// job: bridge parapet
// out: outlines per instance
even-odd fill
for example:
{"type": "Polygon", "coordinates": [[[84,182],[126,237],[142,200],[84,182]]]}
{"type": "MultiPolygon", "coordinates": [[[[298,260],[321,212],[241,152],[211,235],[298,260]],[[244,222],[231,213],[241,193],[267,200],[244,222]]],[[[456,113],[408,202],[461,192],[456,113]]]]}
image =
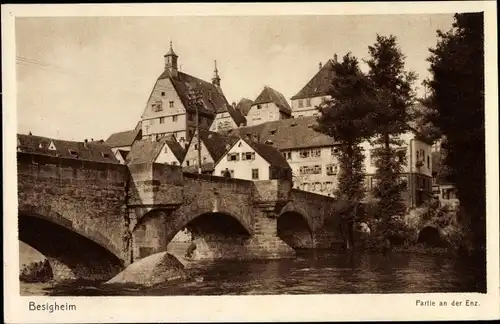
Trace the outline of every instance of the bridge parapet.
{"type": "Polygon", "coordinates": [[[290,200],[291,196],[290,195],[292,187],[292,182],[287,180],[266,180],[262,181],[254,181],[255,189],[253,195],[253,201],[255,206],[263,210],[270,217],[278,217],[281,210],[290,200]]]}

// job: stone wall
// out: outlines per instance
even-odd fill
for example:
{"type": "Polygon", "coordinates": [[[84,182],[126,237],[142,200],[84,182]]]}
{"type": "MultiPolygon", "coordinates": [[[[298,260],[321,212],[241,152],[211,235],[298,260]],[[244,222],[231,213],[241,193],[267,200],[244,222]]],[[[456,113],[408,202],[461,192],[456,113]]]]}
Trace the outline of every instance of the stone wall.
{"type": "MultiPolygon", "coordinates": [[[[55,224],[68,233],[72,233],[98,244],[118,258],[123,261],[126,255],[123,237],[124,229],[123,225],[126,209],[126,195],[127,171],[125,165],[86,161],[18,152],[17,156],[18,178],[18,206],[19,214],[38,219],[55,224]]],[[[43,245],[52,240],[49,232],[46,237],[37,239],[27,243],[40,251],[49,251],[43,245]]],[[[81,258],[77,253],[71,255],[45,255],[53,259],[81,258]]],[[[20,240],[26,229],[20,225],[20,240]]],[[[65,249],[70,254],[72,249],[65,249]]],[[[60,245],[65,243],[56,242],[60,245]]]]}

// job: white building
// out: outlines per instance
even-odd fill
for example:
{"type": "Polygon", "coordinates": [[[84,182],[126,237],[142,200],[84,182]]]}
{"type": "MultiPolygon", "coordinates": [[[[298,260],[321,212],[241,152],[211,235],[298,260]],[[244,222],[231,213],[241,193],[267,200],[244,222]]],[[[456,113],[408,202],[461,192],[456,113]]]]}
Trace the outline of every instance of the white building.
{"type": "Polygon", "coordinates": [[[237,127],[246,125],[246,119],[236,107],[236,103],[231,106],[224,106],[219,110],[218,110],[215,118],[209,130],[214,132],[237,128],[237,127]]]}
{"type": "Polygon", "coordinates": [[[336,56],[333,60],[328,60],[325,65],[319,64],[319,70],[307,84],[295,95],[291,98],[292,110],[292,116],[295,118],[315,116],[319,113],[316,108],[319,105],[326,100],[330,98],[328,94],[329,88],[335,75],[333,68],[336,60],[336,56]]]}
{"type": "Polygon", "coordinates": [[[291,118],[291,109],[285,97],[279,92],[267,86],[266,86],[255,100],[252,105],[246,116],[246,126],[253,126],[267,122],[291,118]]]}
{"type": "Polygon", "coordinates": [[[231,173],[231,177],[235,178],[255,181],[260,180],[282,179],[285,178],[291,179],[291,169],[284,156],[275,148],[269,145],[254,142],[248,138],[240,138],[230,148],[215,164],[214,175],[223,176],[226,169],[231,173]]]}

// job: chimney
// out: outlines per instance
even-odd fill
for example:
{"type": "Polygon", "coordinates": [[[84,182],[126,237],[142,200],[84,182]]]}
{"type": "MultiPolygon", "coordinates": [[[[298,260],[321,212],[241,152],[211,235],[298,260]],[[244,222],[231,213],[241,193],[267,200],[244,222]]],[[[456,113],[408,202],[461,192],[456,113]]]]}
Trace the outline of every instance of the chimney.
{"type": "Polygon", "coordinates": [[[323,63],[319,62],[319,70],[323,69],[322,68],[322,64],[323,63]]]}
{"type": "Polygon", "coordinates": [[[338,58],[337,54],[334,54],[334,62],[337,63],[338,63],[338,58]]]}
{"type": "Polygon", "coordinates": [[[88,141],[86,138],[84,141],[84,148],[87,149],[88,148],[88,144],[87,146],[88,143],[88,141]]]}

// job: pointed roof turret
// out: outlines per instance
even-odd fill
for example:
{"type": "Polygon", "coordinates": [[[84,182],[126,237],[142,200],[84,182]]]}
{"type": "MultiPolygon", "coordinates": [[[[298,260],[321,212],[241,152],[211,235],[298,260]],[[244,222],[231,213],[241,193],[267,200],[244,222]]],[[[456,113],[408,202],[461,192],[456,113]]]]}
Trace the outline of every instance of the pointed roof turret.
{"type": "Polygon", "coordinates": [[[221,79],[218,74],[217,63],[216,59],[214,62],[215,63],[214,74],[213,78],[212,79],[212,84],[216,85],[216,86],[220,87],[220,83],[221,79]]]}
{"type": "Polygon", "coordinates": [[[170,41],[170,46],[169,51],[163,56],[165,57],[169,56],[173,56],[178,57],[178,56],[173,50],[172,41],[170,41]]]}

